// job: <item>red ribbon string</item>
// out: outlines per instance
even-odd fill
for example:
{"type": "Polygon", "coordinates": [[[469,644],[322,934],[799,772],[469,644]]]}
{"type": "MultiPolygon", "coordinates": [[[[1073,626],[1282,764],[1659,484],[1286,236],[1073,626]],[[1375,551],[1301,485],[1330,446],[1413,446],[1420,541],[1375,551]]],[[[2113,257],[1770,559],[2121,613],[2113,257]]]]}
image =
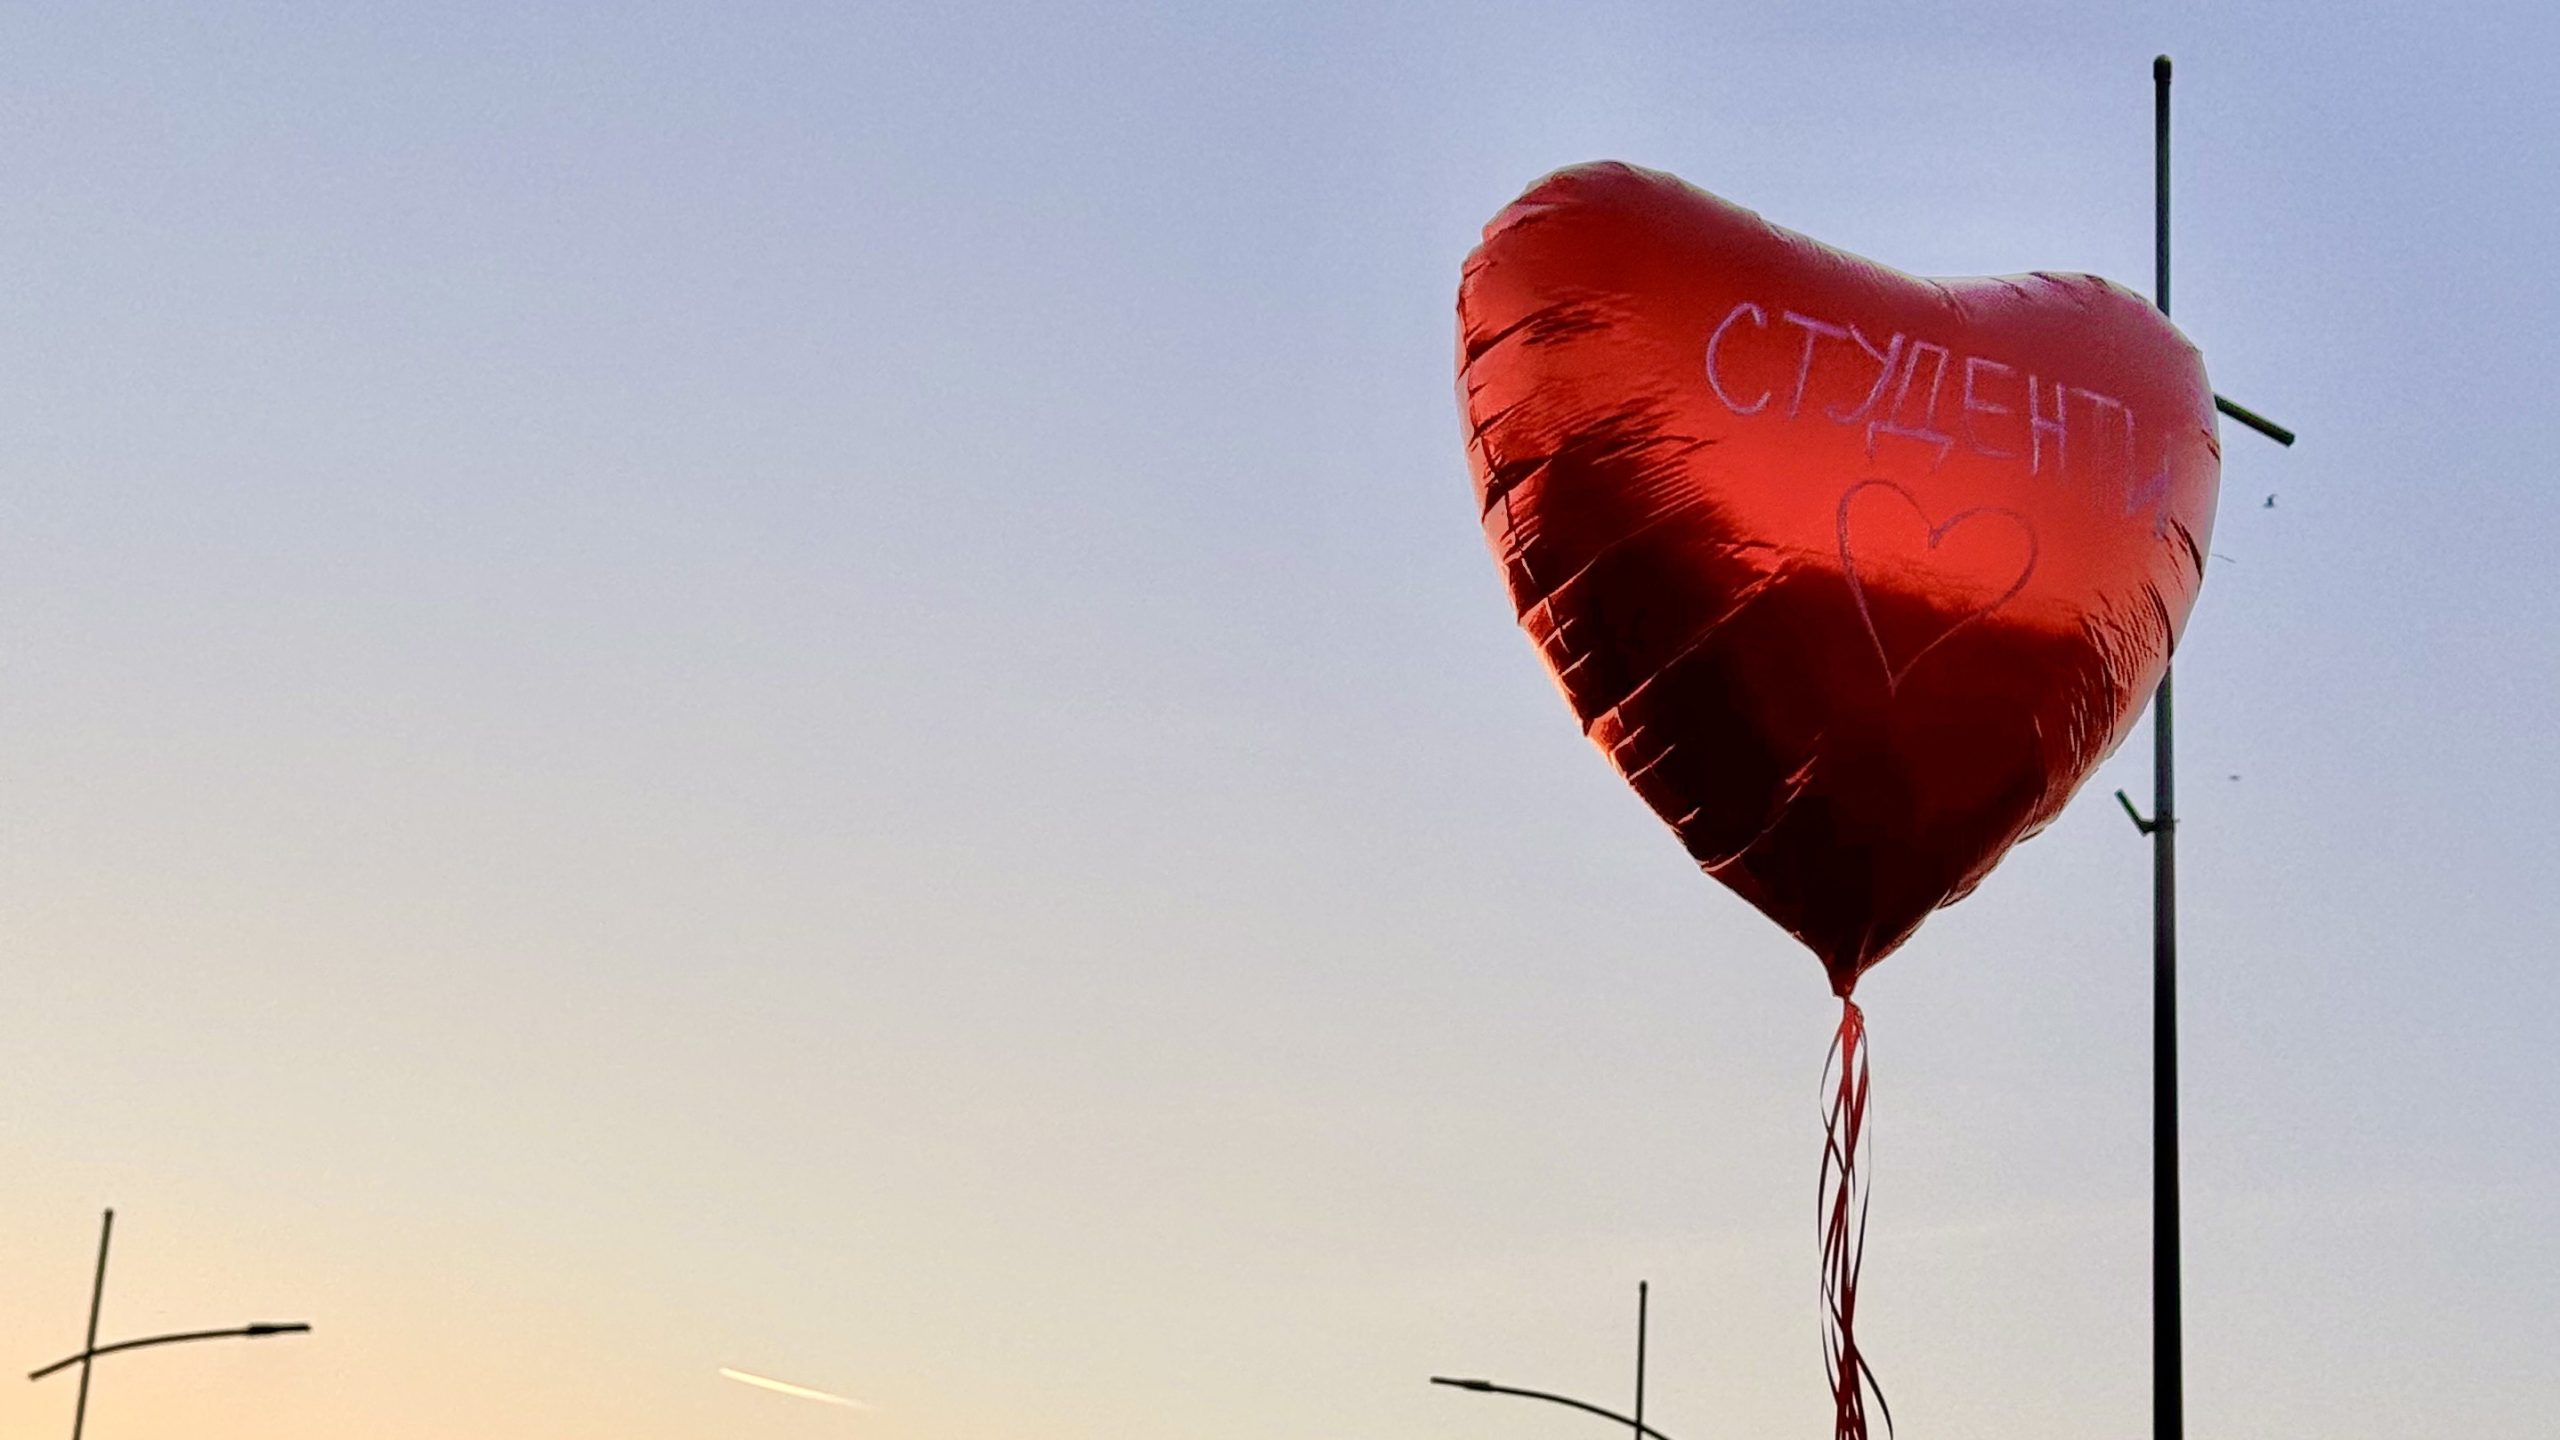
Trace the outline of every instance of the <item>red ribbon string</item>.
{"type": "Polygon", "coordinates": [[[1824,1089],[1828,1096],[1826,1143],[1818,1200],[1822,1249],[1825,1359],[1835,1404],[1835,1440],[1867,1440],[1869,1396],[1891,1435],[1893,1424],[1881,1390],[1853,1334],[1857,1292],[1865,1236],[1867,1189],[1857,1165],[1865,1142],[1869,1081],[1864,1019],[1859,1008],[1845,997],[1843,1014],[1825,1065],[1824,1089]]]}

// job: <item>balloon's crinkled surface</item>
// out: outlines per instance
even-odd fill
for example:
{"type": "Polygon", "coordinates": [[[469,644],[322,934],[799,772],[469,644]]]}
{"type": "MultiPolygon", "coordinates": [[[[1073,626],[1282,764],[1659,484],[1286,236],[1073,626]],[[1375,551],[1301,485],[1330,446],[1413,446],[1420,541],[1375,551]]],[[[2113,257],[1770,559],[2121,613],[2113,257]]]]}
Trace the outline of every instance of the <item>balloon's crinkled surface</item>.
{"type": "Polygon", "coordinates": [[[1657,172],[1600,163],[1551,175],[1492,220],[1460,285],[1461,390],[1482,521],[1519,616],[1590,737],[1706,869],[1811,947],[1843,996],[1929,914],[1976,885],[2009,847],[2046,824],[2129,729],[2160,678],[2200,585],[2219,472],[2211,393],[2196,349],[2146,300],[2090,275],[1923,280],[1832,249],[1657,172]]]}

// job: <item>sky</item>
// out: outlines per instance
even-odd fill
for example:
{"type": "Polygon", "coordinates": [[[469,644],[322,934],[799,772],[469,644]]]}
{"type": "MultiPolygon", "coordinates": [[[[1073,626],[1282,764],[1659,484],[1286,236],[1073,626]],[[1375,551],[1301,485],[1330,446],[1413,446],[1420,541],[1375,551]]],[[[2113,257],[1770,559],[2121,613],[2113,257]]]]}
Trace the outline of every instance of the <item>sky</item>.
{"type": "MultiPolygon", "coordinates": [[[[2189,1421],[2198,1435],[2539,1437],[2560,1397],[2546,1339],[2560,1282],[2555,861],[2560,863],[2558,496],[2558,13],[2545,6],[451,5],[406,7],[26,5],[0,17],[0,1368],[78,1350],[100,1209],[119,1211],[101,1338],[278,1319],[316,1331],[101,1361],[89,1436],[817,1440],[1544,1440],[1597,1421],[1423,1383],[1461,1373],[1624,1403],[1638,1279],[1654,1286],[1648,1419],[1680,1439],[1822,1433],[1814,1216],[1820,1065],[1835,1015],[1818,963],[1692,865],[1585,741],[1517,631],[1475,522],[1452,386],[1455,280],[1482,222],[1544,172],[1599,157],[1658,166],[1827,242],[1923,275],[2081,269],[2149,286],[2151,56],[2177,57],[2176,314],[2222,392],[2299,430],[2289,452],[2227,426],[2218,552],[2178,660],[2189,1421]],[[724,1365],[861,1400],[860,1411],[731,1383],[724,1365]]],[[[2108,794],[2150,782],[2144,744],[1866,980],[1879,1129],[1860,1337],[1909,1436],[2148,1434],[2149,853],[2108,794]]],[[[67,1427],[73,1383],[0,1384],[0,1431],[67,1427]]]]}

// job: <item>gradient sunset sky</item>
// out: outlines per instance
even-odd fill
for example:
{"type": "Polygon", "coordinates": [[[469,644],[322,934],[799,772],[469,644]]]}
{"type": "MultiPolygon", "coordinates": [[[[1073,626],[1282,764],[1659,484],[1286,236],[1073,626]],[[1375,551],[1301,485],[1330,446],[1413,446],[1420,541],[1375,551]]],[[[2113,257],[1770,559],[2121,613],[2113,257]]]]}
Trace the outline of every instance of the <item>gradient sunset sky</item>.
{"type": "MultiPolygon", "coordinates": [[[[2560,12],[2546,5],[592,5],[28,5],[0,16],[0,1344],[0,1434],[67,1434],[73,1383],[8,1379],[78,1348],[99,1208],[120,1211],[103,1336],[297,1318],[317,1333],[102,1361],[88,1436],[212,1440],[1569,1440],[1598,1422],[1422,1383],[1465,1373],[1624,1401],[1637,1279],[1656,1287],[1649,1417],[1681,1440],[1823,1434],[1814,1219],[1818,1073],[1836,1011],[1815,961],[1705,876],[1585,743],[1515,627],[1475,524],[1452,389],[1454,284],[1480,224],[1543,172],[1596,157],[1660,166],[1825,241],[1922,274],[2082,269],[2149,286],[2151,56],[2178,58],[2177,314],[2222,391],[2301,430],[2292,452],[2226,426],[2223,515],[2181,663],[2190,1429],[2267,1440],[2527,1439],[2555,1423],[2560,871],[2560,284],[2560,12]],[[862,1400],[857,1411],[730,1383],[723,1365],[862,1400]]],[[[2150,784],[2143,746],[1867,980],[1880,1132],[1860,1334],[1909,1437],[2147,1435],[2149,856],[2108,793],[2150,784]]]]}

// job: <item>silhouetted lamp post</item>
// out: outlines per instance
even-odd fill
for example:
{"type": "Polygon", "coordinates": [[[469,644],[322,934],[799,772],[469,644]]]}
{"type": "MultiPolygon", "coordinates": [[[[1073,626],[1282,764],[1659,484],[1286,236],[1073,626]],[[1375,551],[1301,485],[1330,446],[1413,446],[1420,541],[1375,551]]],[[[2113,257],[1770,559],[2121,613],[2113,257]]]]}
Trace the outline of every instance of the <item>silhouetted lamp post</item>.
{"type": "Polygon", "coordinates": [[[1632,1418],[1591,1403],[1558,1394],[1502,1385],[1482,1379],[1438,1377],[1430,1377],[1430,1383],[1482,1393],[1509,1395],[1554,1403],[1582,1411],[1632,1429],[1636,1435],[1657,1440],[1671,1440],[1661,1432],[1632,1418]]]}
{"type": "Polygon", "coordinates": [[[1478,1378],[1430,1377],[1430,1383],[1479,1393],[1500,1394],[1543,1401],[1579,1410],[1629,1428],[1634,1440],[1670,1440],[1666,1435],[1644,1423],[1645,1362],[1649,1324],[1649,1283],[1640,1281],[1635,1372],[1635,1416],[1629,1417],[1592,1403],[1559,1394],[1504,1385],[1478,1378]]]}
{"type": "Polygon", "coordinates": [[[301,1322],[257,1323],[231,1328],[171,1333],[98,1345],[97,1331],[114,1211],[105,1211],[85,1347],[80,1352],[29,1373],[31,1382],[75,1365],[80,1366],[81,1382],[75,1410],[73,1440],[79,1440],[84,1426],[92,1360],[102,1355],[158,1345],[225,1338],[254,1338],[311,1331],[310,1325],[301,1322]]]}

